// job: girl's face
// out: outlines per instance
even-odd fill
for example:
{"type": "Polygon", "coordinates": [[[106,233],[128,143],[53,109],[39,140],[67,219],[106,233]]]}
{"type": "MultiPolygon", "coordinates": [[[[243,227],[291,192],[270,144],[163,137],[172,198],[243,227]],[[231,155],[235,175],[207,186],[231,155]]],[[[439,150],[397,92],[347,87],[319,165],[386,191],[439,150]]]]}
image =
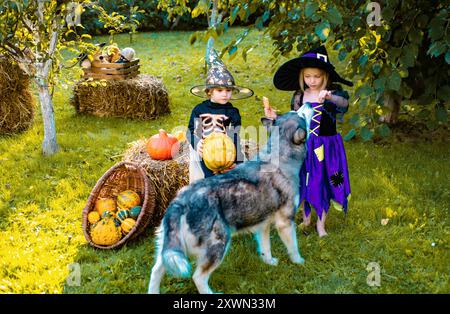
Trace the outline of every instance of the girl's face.
{"type": "Polygon", "coordinates": [[[213,102],[221,104],[225,104],[231,99],[232,93],[232,89],[226,88],[222,88],[218,87],[220,88],[213,88],[210,95],[210,100],[213,102]]]}
{"type": "Polygon", "coordinates": [[[315,91],[319,91],[323,89],[324,81],[324,71],[320,69],[316,68],[305,68],[303,71],[303,76],[304,82],[311,90],[315,91]]]}

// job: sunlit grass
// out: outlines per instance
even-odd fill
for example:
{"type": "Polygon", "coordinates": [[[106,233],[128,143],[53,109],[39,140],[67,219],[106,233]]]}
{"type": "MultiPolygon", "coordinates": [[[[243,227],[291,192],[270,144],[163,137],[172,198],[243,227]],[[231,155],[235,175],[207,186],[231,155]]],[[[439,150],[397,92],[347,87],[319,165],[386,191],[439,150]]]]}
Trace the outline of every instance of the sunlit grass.
{"type": "MultiPolygon", "coordinates": [[[[81,214],[91,189],[106,170],[120,160],[129,143],[154,134],[160,127],[170,130],[177,126],[186,125],[191,110],[201,99],[191,95],[188,90],[194,85],[203,83],[204,43],[188,46],[189,32],[137,33],[133,46],[142,62],[141,72],[161,76],[169,91],[171,114],[152,121],[136,121],[125,119],[78,116],[70,105],[71,89],[56,88],[54,97],[56,122],[60,152],[52,157],[43,157],[41,153],[43,130],[40,114],[31,130],[18,135],[0,138],[0,293],[145,293],[154,256],[154,230],[148,230],[144,236],[119,250],[95,250],[86,243],[81,229],[81,214]],[[72,284],[73,269],[68,267],[77,262],[81,271],[81,282],[79,286],[72,284]]],[[[307,237],[298,231],[300,251],[307,261],[304,267],[290,263],[284,247],[274,231],[272,239],[272,253],[280,259],[279,266],[273,267],[262,263],[256,253],[256,245],[250,235],[235,237],[223,263],[211,278],[210,284],[215,290],[230,293],[449,293],[449,223],[448,216],[450,200],[449,181],[448,142],[420,143],[398,143],[379,145],[351,142],[346,144],[351,179],[352,195],[348,217],[332,208],[327,221],[328,237],[320,240],[314,231],[307,237]],[[380,264],[381,282],[379,287],[367,285],[368,265],[371,261],[380,264]],[[381,219],[389,219],[386,225],[381,225],[381,219]]],[[[289,107],[290,93],[277,91],[273,86],[270,59],[272,48],[264,34],[250,34],[250,40],[261,44],[249,54],[247,63],[238,57],[231,61],[224,59],[239,85],[253,88],[257,97],[268,96],[273,106],[285,112],[289,107]]],[[[240,109],[244,126],[259,126],[259,119],[263,114],[261,101],[254,97],[232,103],[240,109]]],[[[197,293],[193,281],[164,277],[161,291],[172,293],[197,293]]],[[[128,35],[115,37],[120,47],[129,46],[128,35]]],[[[228,40],[242,30],[234,29],[223,40],[228,40]]],[[[223,47],[224,42],[217,42],[217,48],[223,47]]],[[[65,77],[72,77],[70,72],[64,72],[65,77]]],[[[103,36],[98,42],[109,39],[103,36]]]]}

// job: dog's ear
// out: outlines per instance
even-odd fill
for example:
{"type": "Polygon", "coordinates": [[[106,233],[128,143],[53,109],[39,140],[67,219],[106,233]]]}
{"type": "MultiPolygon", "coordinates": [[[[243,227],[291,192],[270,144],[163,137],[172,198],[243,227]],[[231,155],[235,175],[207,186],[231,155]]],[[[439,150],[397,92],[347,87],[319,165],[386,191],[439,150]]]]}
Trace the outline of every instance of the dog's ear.
{"type": "Polygon", "coordinates": [[[306,132],[304,129],[300,128],[299,128],[294,132],[293,137],[293,143],[297,145],[299,145],[305,142],[306,136],[306,132]]]}
{"type": "Polygon", "coordinates": [[[261,121],[264,127],[269,131],[270,129],[273,125],[275,120],[273,119],[271,119],[264,117],[260,119],[262,120],[261,121]]]}

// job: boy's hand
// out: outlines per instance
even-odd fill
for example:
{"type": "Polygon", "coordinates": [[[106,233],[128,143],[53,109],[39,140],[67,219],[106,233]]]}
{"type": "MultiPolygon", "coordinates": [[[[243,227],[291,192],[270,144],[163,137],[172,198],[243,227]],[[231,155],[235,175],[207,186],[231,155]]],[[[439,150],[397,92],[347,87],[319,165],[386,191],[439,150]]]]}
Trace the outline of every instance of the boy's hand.
{"type": "Polygon", "coordinates": [[[322,103],[326,100],[324,99],[328,100],[331,99],[332,94],[331,91],[325,90],[321,90],[318,97],[319,103],[322,103]]]}
{"type": "Polygon", "coordinates": [[[276,119],[277,117],[277,115],[274,109],[270,107],[270,106],[268,98],[264,96],[265,97],[262,97],[263,104],[264,108],[264,112],[266,117],[272,119],[276,119]]]}
{"type": "Polygon", "coordinates": [[[203,145],[204,139],[201,139],[198,144],[197,147],[197,152],[200,156],[201,157],[202,157],[203,147],[203,145]]]}

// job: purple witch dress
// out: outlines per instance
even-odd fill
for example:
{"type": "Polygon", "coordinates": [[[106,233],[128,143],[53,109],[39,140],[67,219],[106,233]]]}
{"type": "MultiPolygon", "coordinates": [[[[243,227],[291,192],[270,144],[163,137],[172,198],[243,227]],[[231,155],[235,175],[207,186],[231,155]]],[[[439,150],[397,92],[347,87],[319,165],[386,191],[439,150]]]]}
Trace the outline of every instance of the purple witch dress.
{"type": "Polygon", "coordinates": [[[336,113],[344,112],[332,102],[326,101],[325,104],[313,103],[309,103],[314,111],[309,128],[309,136],[307,142],[307,154],[303,165],[300,172],[300,202],[304,200],[304,205],[305,215],[309,216],[312,206],[318,215],[321,219],[323,211],[327,213],[330,206],[330,201],[333,200],[347,213],[350,190],[349,176],[345,151],[342,138],[340,134],[336,132],[336,113]]]}

